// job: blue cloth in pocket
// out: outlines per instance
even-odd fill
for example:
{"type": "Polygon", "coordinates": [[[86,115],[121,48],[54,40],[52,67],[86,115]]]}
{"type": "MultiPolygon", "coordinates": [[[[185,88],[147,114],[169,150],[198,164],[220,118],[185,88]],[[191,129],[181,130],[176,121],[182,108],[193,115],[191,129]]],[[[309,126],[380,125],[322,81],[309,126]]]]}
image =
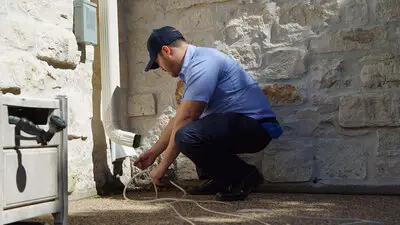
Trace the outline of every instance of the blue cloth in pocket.
{"type": "Polygon", "coordinates": [[[268,132],[271,137],[271,138],[276,139],[280,137],[282,135],[283,131],[280,125],[276,123],[264,122],[266,123],[261,123],[262,127],[268,132]]]}

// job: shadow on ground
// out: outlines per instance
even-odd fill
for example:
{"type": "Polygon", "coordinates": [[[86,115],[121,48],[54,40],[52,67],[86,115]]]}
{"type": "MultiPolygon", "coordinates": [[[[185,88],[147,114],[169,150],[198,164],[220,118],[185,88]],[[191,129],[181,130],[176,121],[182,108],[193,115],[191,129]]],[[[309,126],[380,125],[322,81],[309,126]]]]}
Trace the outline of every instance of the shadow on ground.
{"type": "MultiPolygon", "coordinates": [[[[393,225],[400,224],[400,217],[398,211],[400,207],[400,196],[377,196],[327,195],[295,194],[278,194],[254,193],[246,201],[233,203],[229,205],[214,203],[200,203],[204,207],[221,212],[238,214],[258,219],[266,224],[277,225],[317,225],[378,224],[393,225]],[[250,212],[243,209],[252,209],[256,211],[250,212]]],[[[127,225],[137,225],[189,224],[178,217],[168,205],[159,203],[137,203],[123,200],[122,195],[104,198],[93,198],[70,202],[69,213],[69,225],[110,225],[114,224],[127,225]]],[[[254,220],[238,218],[233,216],[218,215],[202,210],[193,203],[181,202],[173,204],[175,208],[184,216],[196,224],[263,224],[254,220]]],[[[143,201],[154,198],[154,192],[128,193],[129,198],[143,201]]],[[[169,191],[160,193],[160,198],[169,197],[180,197],[180,192],[169,191]]],[[[30,220],[36,222],[45,222],[51,224],[53,219],[49,216],[30,220]]],[[[213,196],[188,196],[188,198],[199,200],[213,200],[213,196]]]]}

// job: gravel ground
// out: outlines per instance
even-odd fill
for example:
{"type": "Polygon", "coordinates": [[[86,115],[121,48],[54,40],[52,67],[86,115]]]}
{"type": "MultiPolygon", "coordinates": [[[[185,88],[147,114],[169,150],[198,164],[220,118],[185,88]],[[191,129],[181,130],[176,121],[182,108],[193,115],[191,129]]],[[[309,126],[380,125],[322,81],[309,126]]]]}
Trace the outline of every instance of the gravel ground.
{"type": "MultiPolygon", "coordinates": [[[[290,194],[253,193],[245,201],[235,202],[231,205],[226,205],[215,203],[201,203],[202,206],[221,212],[234,213],[242,209],[264,209],[260,212],[241,212],[240,214],[256,218],[269,225],[337,225],[360,224],[366,225],[371,224],[400,225],[400,196],[334,195],[290,194]]],[[[136,225],[190,224],[179,218],[167,204],[143,203],[136,203],[124,200],[121,195],[103,198],[97,197],[69,202],[69,225],[136,225]]],[[[189,218],[194,224],[263,224],[253,220],[238,218],[231,216],[218,215],[204,211],[194,204],[185,202],[185,203],[174,203],[175,208],[185,217],[189,218]]],[[[154,199],[154,192],[141,192],[135,193],[131,192],[127,195],[131,199],[142,200],[154,199]]],[[[172,191],[160,192],[160,197],[179,197],[181,193],[172,191]]],[[[53,219],[49,216],[35,219],[31,221],[51,224],[53,219]]],[[[199,200],[213,200],[213,196],[188,196],[187,198],[199,200]]]]}

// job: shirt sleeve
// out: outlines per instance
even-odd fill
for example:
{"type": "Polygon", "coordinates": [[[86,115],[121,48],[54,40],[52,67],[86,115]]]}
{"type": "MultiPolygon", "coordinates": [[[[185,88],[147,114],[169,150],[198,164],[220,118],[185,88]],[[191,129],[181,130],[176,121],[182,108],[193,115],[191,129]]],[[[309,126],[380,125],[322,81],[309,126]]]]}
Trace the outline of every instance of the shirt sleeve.
{"type": "Polygon", "coordinates": [[[188,80],[186,81],[184,94],[182,102],[187,101],[200,101],[208,103],[210,99],[213,94],[218,82],[219,73],[220,69],[220,64],[214,60],[204,60],[197,63],[191,68],[190,72],[186,75],[188,80]]]}

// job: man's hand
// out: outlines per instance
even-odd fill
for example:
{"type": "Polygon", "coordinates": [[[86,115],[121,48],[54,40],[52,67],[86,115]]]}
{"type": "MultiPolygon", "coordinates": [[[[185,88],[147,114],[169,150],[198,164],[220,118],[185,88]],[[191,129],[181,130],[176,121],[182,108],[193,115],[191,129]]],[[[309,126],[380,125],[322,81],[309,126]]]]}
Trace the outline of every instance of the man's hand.
{"type": "Polygon", "coordinates": [[[159,186],[162,185],[161,179],[165,174],[167,172],[167,168],[166,168],[162,165],[158,165],[157,167],[153,169],[150,173],[150,177],[155,184],[159,186]]]}
{"type": "Polygon", "coordinates": [[[147,168],[153,164],[157,157],[157,154],[151,150],[148,150],[140,155],[138,159],[134,162],[134,165],[142,170],[146,169],[147,168]]]}
{"type": "Polygon", "coordinates": [[[168,124],[164,129],[158,141],[147,151],[140,155],[140,157],[135,161],[134,165],[142,170],[147,168],[152,165],[158,156],[167,148],[170,138],[173,126],[174,118],[171,118],[168,124]]]}

